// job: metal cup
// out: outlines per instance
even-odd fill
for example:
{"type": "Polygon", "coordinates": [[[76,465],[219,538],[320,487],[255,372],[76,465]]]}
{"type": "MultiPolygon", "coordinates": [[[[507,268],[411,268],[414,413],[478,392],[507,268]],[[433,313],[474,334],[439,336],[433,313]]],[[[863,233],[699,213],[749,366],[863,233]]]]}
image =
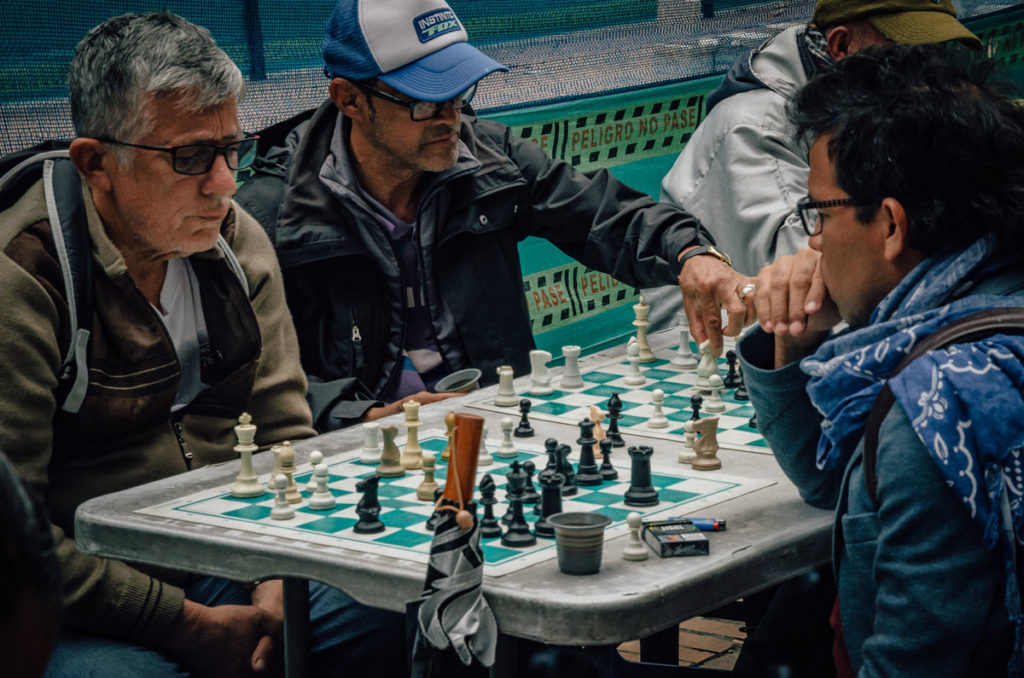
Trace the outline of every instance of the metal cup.
{"type": "Polygon", "coordinates": [[[547,520],[554,528],[559,569],[564,573],[574,575],[595,574],[600,570],[605,528],[611,521],[611,517],[598,513],[576,512],[563,512],[548,516],[547,520]]]}

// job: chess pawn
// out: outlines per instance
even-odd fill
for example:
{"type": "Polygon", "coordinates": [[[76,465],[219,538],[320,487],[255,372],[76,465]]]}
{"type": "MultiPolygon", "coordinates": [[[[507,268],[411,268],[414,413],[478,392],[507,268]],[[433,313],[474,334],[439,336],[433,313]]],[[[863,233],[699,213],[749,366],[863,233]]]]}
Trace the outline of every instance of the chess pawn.
{"type": "Polygon", "coordinates": [[[294,478],[296,454],[289,441],[283,441],[281,445],[278,458],[280,463],[280,467],[281,473],[287,477],[286,498],[289,503],[299,503],[303,500],[294,478]]]}
{"type": "Polygon", "coordinates": [[[680,463],[690,464],[696,456],[693,447],[696,441],[696,432],[694,427],[697,420],[690,419],[684,422],[685,439],[684,444],[680,449],[677,460],[680,463]]]}
{"type": "Polygon", "coordinates": [[[314,468],[313,478],[310,484],[315,487],[309,501],[309,508],[315,510],[330,510],[336,506],[336,499],[330,491],[328,487],[329,477],[329,471],[327,465],[323,463],[318,463],[314,468]]]}
{"type": "Polygon", "coordinates": [[[665,428],[669,427],[669,422],[663,412],[662,406],[664,401],[665,395],[663,389],[655,389],[652,393],[652,403],[654,408],[654,412],[648,421],[647,426],[654,429],[665,428]]]}
{"type": "Polygon", "coordinates": [[[670,364],[685,370],[690,370],[695,369],[698,365],[698,361],[690,349],[690,332],[687,318],[685,312],[681,311],[677,313],[677,319],[680,335],[680,341],[677,353],[670,362],[670,364]]]}
{"type": "Polygon", "coordinates": [[[447,440],[446,445],[442,452],[441,457],[442,460],[449,460],[453,449],[454,441],[453,437],[455,425],[455,415],[454,411],[449,411],[444,420],[446,427],[446,431],[445,435],[447,440]]]}
{"type": "Polygon", "coordinates": [[[725,411],[726,407],[724,402],[721,397],[721,393],[724,388],[723,378],[716,373],[708,377],[708,386],[711,396],[704,402],[704,411],[712,413],[720,413],[725,411]]]}
{"type": "Polygon", "coordinates": [[[487,447],[487,441],[488,430],[485,424],[482,429],[477,467],[492,465],[494,461],[487,447]]]}
{"type": "Polygon", "coordinates": [[[419,417],[420,403],[414,400],[408,400],[402,406],[406,416],[404,424],[407,429],[407,440],[400,457],[400,463],[406,470],[415,470],[422,468],[422,450],[418,441],[418,430],[422,423],[419,417]]]}
{"type": "Polygon", "coordinates": [[[562,352],[565,362],[562,375],[559,384],[562,389],[574,389],[584,387],[584,382],[581,375],[578,361],[581,351],[581,347],[574,345],[562,346],[562,352]]]}
{"type": "Polygon", "coordinates": [[[234,447],[234,451],[240,455],[240,469],[235,483],[230,490],[231,495],[237,497],[252,497],[261,496],[266,492],[266,488],[258,479],[253,467],[253,455],[259,448],[253,443],[257,427],[251,423],[253,417],[248,413],[242,413],[238,419],[239,423],[234,429],[238,444],[234,447]]]}
{"type": "Polygon", "coordinates": [[[424,478],[417,488],[416,493],[417,499],[424,501],[432,501],[433,499],[435,490],[438,489],[438,484],[435,479],[435,469],[436,459],[433,454],[428,452],[423,454],[422,459],[422,466],[424,473],[424,478]]]}
{"type": "Polygon", "coordinates": [[[360,456],[358,461],[363,464],[379,464],[381,455],[378,438],[378,434],[380,429],[380,424],[376,422],[367,422],[362,425],[364,434],[364,441],[360,456]]]}
{"type": "Polygon", "coordinates": [[[610,481],[618,479],[618,472],[611,463],[612,443],[611,439],[606,438],[599,441],[599,446],[603,459],[600,469],[600,473],[604,481],[610,481]]]}
{"type": "Polygon", "coordinates": [[[648,557],[647,549],[641,539],[642,518],[640,513],[636,512],[630,512],[627,516],[626,521],[629,528],[629,539],[623,551],[623,558],[627,560],[636,561],[646,560],[648,557]]]}
{"type": "Polygon", "coordinates": [[[315,450],[310,453],[309,460],[310,458],[310,466],[313,471],[304,489],[305,492],[313,493],[316,489],[315,468],[323,462],[323,455],[319,450],[315,450]]]}
{"type": "Polygon", "coordinates": [[[506,407],[513,407],[518,405],[519,399],[515,391],[513,370],[511,366],[503,365],[496,369],[499,379],[499,387],[495,399],[495,405],[506,407]]]}
{"type": "Polygon", "coordinates": [[[629,368],[627,374],[624,378],[622,383],[632,386],[643,385],[646,381],[639,367],[639,348],[635,338],[631,338],[627,346],[627,359],[629,363],[629,368]]]}
{"type": "Polygon", "coordinates": [[[282,473],[274,476],[272,480],[275,493],[275,504],[270,513],[271,518],[275,520],[286,520],[295,517],[295,510],[290,504],[286,496],[289,480],[286,475],[282,473]]]}
{"type": "Polygon", "coordinates": [[[636,341],[638,348],[638,352],[639,362],[644,363],[654,362],[657,359],[649,344],[647,334],[647,328],[651,325],[648,319],[650,310],[650,306],[646,304],[641,294],[637,303],[632,307],[635,315],[635,319],[632,324],[637,328],[636,341]]]}
{"type": "Polygon", "coordinates": [[[716,470],[721,468],[721,462],[716,455],[719,448],[717,440],[717,429],[719,421],[718,417],[709,417],[692,423],[693,427],[699,436],[694,444],[695,457],[691,463],[692,468],[696,470],[716,470]]]}
{"type": "Polygon", "coordinates": [[[543,350],[536,349],[529,352],[529,357],[531,365],[530,383],[529,392],[532,395],[548,395],[552,393],[554,389],[551,385],[551,374],[546,364],[551,360],[551,353],[543,350]]]}
{"type": "Polygon", "coordinates": [[[381,426],[380,432],[383,438],[383,450],[380,464],[376,470],[377,475],[384,477],[395,477],[404,475],[405,469],[400,462],[400,453],[394,441],[397,431],[396,427],[392,425],[381,426]]]}
{"type": "Polygon", "coordinates": [[[514,458],[519,455],[516,447],[512,440],[512,431],[514,424],[513,418],[509,417],[505,417],[501,419],[500,425],[503,437],[498,449],[495,451],[494,456],[500,458],[514,458]]]}

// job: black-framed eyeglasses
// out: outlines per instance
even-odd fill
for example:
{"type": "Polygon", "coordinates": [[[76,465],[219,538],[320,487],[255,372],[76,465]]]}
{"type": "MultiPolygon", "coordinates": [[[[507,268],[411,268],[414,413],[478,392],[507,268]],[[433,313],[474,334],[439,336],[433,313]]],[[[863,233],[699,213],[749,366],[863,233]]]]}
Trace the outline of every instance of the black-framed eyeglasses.
{"type": "Polygon", "coordinates": [[[804,229],[808,236],[815,236],[821,232],[821,223],[819,211],[821,209],[845,206],[856,206],[862,204],[851,198],[838,199],[817,201],[806,200],[798,202],[796,207],[798,212],[804,229]]]}
{"type": "Polygon", "coordinates": [[[435,102],[405,99],[395,96],[362,82],[352,81],[356,86],[365,91],[373,94],[387,101],[408,107],[411,120],[416,121],[424,121],[440,116],[450,100],[456,109],[462,109],[468,106],[475,94],[477,87],[476,83],[460,94],[447,101],[435,102]]]}
{"type": "Polygon", "coordinates": [[[223,155],[229,169],[236,170],[252,166],[257,154],[257,142],[259,137],[254,135],[223,146],[203,143],[183,145],[168,147],[129,143],[107,138],[97,138],[101,142],[136,148],[170,153],[172,158],[172,168],[177,173],[191,176],[204,174],[210,171],[218,155],[223,155]]]}

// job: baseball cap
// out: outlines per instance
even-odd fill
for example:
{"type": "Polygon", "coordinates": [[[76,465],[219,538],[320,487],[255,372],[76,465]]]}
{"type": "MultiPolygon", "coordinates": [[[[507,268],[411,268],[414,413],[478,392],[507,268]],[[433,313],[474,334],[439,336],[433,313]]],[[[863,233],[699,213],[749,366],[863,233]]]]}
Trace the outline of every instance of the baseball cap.
{"type": "Polygon", "coordinates": [[[340,0],[329,18],[322,46],[326,74],[330,77],[342,77],[354,80],[377,78],[406,95],[423,101],[446,101],[461,93],[490,73],[508,69],[469,44],[467,32],[456,15],[444,0],[340,0]]]}
{"type": "Polygon", "coordinates": [[[909,45],[957,40],[975,49],[980,49],[982,45],[980,39],[958,21],[952,0],[818,0],[811,20],[817,27],[829,27],[853,19],[863,18],[871,22],[877,30],[894,42],[909,45]]]}

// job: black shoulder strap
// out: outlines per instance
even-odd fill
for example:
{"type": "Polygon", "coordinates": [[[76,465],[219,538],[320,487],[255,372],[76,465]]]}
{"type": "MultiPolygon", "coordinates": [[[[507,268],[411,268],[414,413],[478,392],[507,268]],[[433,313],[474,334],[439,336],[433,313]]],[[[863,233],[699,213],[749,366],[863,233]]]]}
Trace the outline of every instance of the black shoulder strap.
{"type": "MultiPolygon", "coordinates": [[[[999,308],[974,313],[944,327],[917,344],[888,377],[890,381],[917,358],[930,351],[942,348],[955,343],[973,342],[994,334],[1024,334],[1024,308],[999,308]]],[[[877,492],[877,476],[876,469],[879,428],[895,401],[895,397],[887,381],[876,398],[866,421],[864,437],[863,464],[867,490],[876,510],[880,505],[877,492]]]]}

